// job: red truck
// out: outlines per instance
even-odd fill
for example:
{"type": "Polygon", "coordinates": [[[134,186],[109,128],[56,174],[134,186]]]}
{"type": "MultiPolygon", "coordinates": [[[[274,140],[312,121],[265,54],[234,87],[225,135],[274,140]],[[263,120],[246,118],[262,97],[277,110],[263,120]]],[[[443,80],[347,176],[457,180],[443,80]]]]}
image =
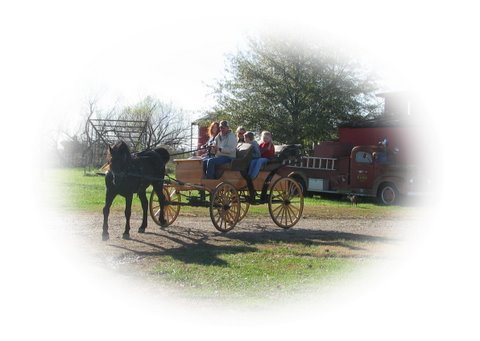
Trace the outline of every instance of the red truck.
{"type": "Polygon", "coordinates": [[[377,198],[380,203],[386,205],[396,204],[402,196],[424,195],[431,192],[432,186],[429,182],[431,175],[426,172],[431,166],[427,158],[433,153],[426,133],[430,129],[423,114],[426,109],[421,100],[413,93],[402,91],[378,94],[385,99],[383,115],[375,119],[347,122],[339,125],[338,142],[324,142],[314,147],[313,156],[303,158],[300,164],[287,166],[284,171],[301,183],[305,192],[348,194],[377,198]]]}
{"type": "Polygon", "coordinates": [[[399,150],[389,148],[386,140],[376,145],[360,145],[354,146],[348,143],[332,142],[323,142],[315,147],[313,156],[303,157],[299,163],[282,168],[282,173],[297,180],[303,187],[305,193],[333,193],[377,198],[379,203],[386,205],[392,205],[398,203],[400,197],[419,194],[419,185],[416,180],[419,176],[417,167],[403,161],[399,150]]]}

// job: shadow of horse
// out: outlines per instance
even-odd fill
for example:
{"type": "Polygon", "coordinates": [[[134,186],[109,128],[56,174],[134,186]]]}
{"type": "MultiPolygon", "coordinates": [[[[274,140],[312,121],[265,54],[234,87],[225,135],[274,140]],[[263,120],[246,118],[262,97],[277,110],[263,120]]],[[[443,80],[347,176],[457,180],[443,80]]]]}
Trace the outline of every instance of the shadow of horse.
{"type": "Polygon", "coordinates": [[[164,208],[163,181],[165,174],[165,166],[170,157],[168,151],[163,148],[159,148],[152,150],[146,150],[132,155],[128,146],[124,141],[119,141],[113,147],[109,146],[109,158],[107,166],[108,171],[105,176],[106,194],[105,205],[103,209],[103,214],[104,218],[103,223],[102,239],[105,241],[109,239],[108,224],[108,218],[111,206],[115,197],[118,195],[124,196],[126,201],[125,212],[126,223],[123,235],[124,240],[129,238],[131,210],[133,195],[136,192],[141,202],[143,217],[142,215],[142,223],[138,230],[139,233],[144,233],[147,226],[147,218],[148,202],[146,194],[146,189],[152,185],[160,200],[160,207],[159,220],[162,226],[166,225],[166,221],[164,215],[164,208]]]}
{"type": "Polygon", "coordinates": [[[258,250],[254,247],[249,246],[227,245],[219,245],[211,244],[207,242],[199,240],[195,242],[185,242],[179,239],[169,238],[178,242],[178,246],[170,248],[166,248],[152,243],[132,238],[131,241],[139,244],[139,245],[151,247],[151,250],[147,251],[134,250],[134,244],[130,244],[127,246],[111,244],[112,247],[134,253],[136,256],[145,257],[154,257],[169,256],[186,264],[196,264],[208,266],[214,266],[227,267],[229,264],[219,256],[226,254],[234,254],[254,252],[258,250]]]}
{"type": "Polygon", "coordinates": [[[353,245],[349,242],[384,243],[395,242],[395,239],[354,233],[305,229],[265,231],[259,232],[246,231],[232,232],[227,235],[202,232],[185,228],[185,230],[164,230],[160,233],[151,232],[147,234],[168,241],[175,246],[167,246],[162,242],[158,243],[135,239],[130,240],[136,243],[129,243],[127,248],[123,243],[110,246],[127,251],[141,257],[156,257],[169,256],[186,264],[210,265],[223,267],[229,265],[221,256],[225,254],[237,254],[257,252],[261,244],[274,244],[280,242],[300,244],[307,246],[336,246],[346,248],[353,251],[365,250],[358,246],[353,245]],[[245,245],[227,245],[232,241],[240,241],[245,245]],[[216,242],[219,237],[226,242],[220,244],[216,242]]]}

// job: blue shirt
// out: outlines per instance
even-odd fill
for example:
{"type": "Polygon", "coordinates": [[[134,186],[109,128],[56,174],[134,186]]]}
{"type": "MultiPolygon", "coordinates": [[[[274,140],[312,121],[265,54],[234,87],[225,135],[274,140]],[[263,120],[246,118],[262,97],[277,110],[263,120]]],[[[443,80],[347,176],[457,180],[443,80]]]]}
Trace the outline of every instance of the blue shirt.
{"type": "Polygon", "coordinates": [[[257,141],[253,140],[254,141],[249,142],[252,146],[253,151],[252,152],[252,159],[255,159],[260,158],[261,154],[259,144],[258,145],[257,141]]]}

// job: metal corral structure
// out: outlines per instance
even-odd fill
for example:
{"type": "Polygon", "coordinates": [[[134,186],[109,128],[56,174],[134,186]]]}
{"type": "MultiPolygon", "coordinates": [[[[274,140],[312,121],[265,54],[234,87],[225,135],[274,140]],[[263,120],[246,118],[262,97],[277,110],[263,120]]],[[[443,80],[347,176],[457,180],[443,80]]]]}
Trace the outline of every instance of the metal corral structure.
{"type": "Polygon", "coordinates": [[[148,133],[151,127],[148,121],[138,120],[104,119],[96,119],[88,118],[85,128],[85,134],[87,138],[87,148],[84,153],[85,168],[94,168],[100,166],[105,162],[106,156],[107,146],[112,145],[119,140],[125,141],[128,145],[131,151],[137,151],[148,147],[148,133]]]}

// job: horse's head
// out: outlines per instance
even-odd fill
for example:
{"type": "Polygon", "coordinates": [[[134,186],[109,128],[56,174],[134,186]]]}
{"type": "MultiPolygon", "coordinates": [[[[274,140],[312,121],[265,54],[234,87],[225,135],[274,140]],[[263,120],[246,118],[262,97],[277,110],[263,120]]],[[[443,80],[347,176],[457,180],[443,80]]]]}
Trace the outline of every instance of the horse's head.
{"type": "Polygon", "coordinates": [[[168,151],[164,148],[159,147],[154,150],[154,151],[158,154],[165,164],[170,160],[170,155],[168,151]]]}
{"type": "Polygon", "coordinates": [[[118,141],[113,147],[109,145],[109,162],[110,170],[115,173],[116,172],[121,172],[126,170],[132,158],[128,145],[123,141],[118,141]]]}

